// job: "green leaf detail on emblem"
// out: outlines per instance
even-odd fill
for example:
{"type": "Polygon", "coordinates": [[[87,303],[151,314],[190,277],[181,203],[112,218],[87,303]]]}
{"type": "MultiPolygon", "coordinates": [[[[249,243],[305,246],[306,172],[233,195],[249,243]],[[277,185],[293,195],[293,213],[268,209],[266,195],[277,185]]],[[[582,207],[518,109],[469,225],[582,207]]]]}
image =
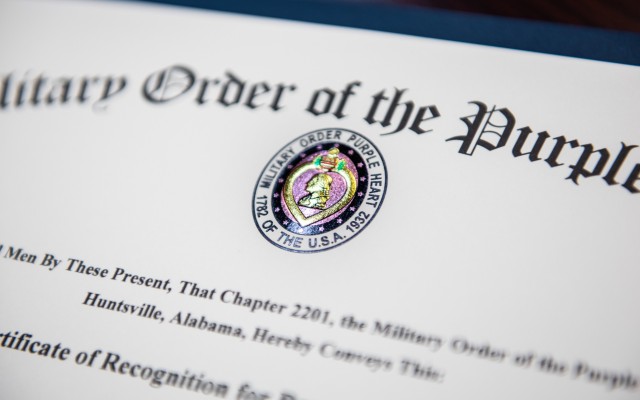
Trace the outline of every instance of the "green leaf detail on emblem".
{"type": "Polygon", "coordinates": [[[336,170],[339,171],[343,169],[344,169],[345,164],[344,160],[340,160],[337,165],[336,170]]]}
{"type": "Polygon", "coordinates": [[[319,156],[314,159],[313,164],[316,166],[320,166],[320,165],[322,158],[323,157],[319,156]]]}

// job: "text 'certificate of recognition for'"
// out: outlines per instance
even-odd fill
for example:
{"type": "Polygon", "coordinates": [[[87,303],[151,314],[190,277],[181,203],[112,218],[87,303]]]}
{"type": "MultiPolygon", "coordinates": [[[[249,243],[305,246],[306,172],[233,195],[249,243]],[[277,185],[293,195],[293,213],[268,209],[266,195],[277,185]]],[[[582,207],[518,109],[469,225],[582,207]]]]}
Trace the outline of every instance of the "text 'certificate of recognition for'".
{"type": "Polygon", "coordinates": [[[10,1],[0,5],[0,399],[232,399],[236,400],[409,399],[638,399],[640,395],[640,147],[640,67],[352,28],[178,7],[134,3],[10,1]]]}

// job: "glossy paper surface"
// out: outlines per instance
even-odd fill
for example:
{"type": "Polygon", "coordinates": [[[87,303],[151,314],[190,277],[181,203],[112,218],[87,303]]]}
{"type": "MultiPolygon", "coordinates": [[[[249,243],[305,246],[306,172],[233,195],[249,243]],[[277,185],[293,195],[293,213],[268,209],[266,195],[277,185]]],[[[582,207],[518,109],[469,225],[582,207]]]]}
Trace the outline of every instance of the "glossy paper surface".
{"type": "Polygon", "coordinates": [[[622,65],[376,32],[173,7],[103,2],[8,2],[0,11],[0,398],[64,398],[391,399],[427,398],[450,399],[637,399],[640,393],[640,348],[638,240],[640,236],[640,119],[640,68],[622,65]]]}

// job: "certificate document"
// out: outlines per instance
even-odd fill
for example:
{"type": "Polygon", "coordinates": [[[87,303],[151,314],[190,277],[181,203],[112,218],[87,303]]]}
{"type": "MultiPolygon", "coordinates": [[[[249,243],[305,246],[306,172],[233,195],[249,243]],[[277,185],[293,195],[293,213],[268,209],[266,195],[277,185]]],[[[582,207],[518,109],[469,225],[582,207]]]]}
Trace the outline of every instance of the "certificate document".
{"type": "Polygon", "coordinates": [[[11,2],[0,5],[0,397],[8,399],[263,399],[284,400],[357,399],[636,399],[640,397],[640,240],[640,66],[576,58],[347,27],[154,4],[109,2],[11,2]]]}

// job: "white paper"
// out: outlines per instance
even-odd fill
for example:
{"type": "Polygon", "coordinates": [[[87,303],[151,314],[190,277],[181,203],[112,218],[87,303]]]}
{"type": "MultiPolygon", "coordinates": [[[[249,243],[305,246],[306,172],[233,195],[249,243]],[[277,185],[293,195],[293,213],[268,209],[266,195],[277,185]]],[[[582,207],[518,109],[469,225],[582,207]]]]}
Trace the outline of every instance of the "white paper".
{"type": "MultiPolygon", "coordinates": [[[[0,388],[1,398],[120,398],[337,399],[365,398],[638,399],[640,378],[638,240],[640,236],[639,181],[632,180],[640,149],[629,148],[616,173],[610,172],[625,146],[639,145],[640,68],[630,66],[376,32],[164,6],[93,2],[11,2],[0,5],[0,79],[10,78],[0,118],[0,388]],[[386,193],[358,234],[313,254],[274,247],[254,223],[254,191],[271,159],[305,133],[330,131],[356,132],[377,147],[386,167],[386,193]],[[509,110],[515,122],[507,143],[493,151],[478,146],[471,155],[461,153],[462,140],[446,140],[469,133],[462,118],[476,114],[477,104],[509,110]],[[569,179],[586,147],[564,146],[553,169],[547,161],[559,137],[610,152],[601,173],[569,179]],[[407,107],[399,104],[388,128],[365,120],[377,93],[389,97],[404,89],[401,100],[414,102],[406,127],[392,135],[407,107]],[[182,91],[179,66],[195,74],[194,87],[162,105],[145,98],[163,71],[174,71],[166,96],[182,91]],[[86,305],[90,295],[162,312],[160,320],[86,305]],[[532,130],[522,152],[529,151],[540,131],[549,133],[537,162],[512,153],[523,126],[532,130]],[[178,312],[182,321],[189,318],[232,327],[239,337],[176,324],[178,312]],[[172,371],[193,381],[155,386],[149,371],[172,371]],[[423,337],[401,340],[385,337],[379,331],[388,325],[423,337]],[[246,83],[238,104],[224,106],[218,99],[235,100],[230,75],[246,83]],[[223,293],[230,291],[250,300],[249,307],[223,302],[223,293]],[[421,106],[425,117],[441,114],[416,125],[429,132],[418,134],[410,129],[421,106]],[[258,342],[257,328],[293,341],[258,342]],[[103,277],[75,272],[81,263],[87,267],[106,269],[103,277]],[[61,344],[56,354],[38,355],[43,343],[61,344]],[[70,79],[69,100],[61,104],[61,79],[70,79]],[[35,80],[45,77],[37,105],[32,104],[35,80]],[[203,78],[210,82],[201,105],[196,101],[203,78]],[[267,89],[249,104],[251,88],[267,89]],[[57,267],[47,266],[47,253],[61,262],[57,267]],[[84,77],[89,89],[77,100],[84,77]],[[200,297],[187,295],[194,285],[198,285],[200,297]],[[346,98],[341,119],[337,117],[340,100],[346,98]],[[327,113],[322,113],[332,91],[334,97],[327,113]],[[20,82],[27,82],[19,105],[20,82]],[[338,350],[352,354],[348,363],[338,350]]],[[[598,153],[593,153],[583,171],[597,171],[598,153]]],[[[382,102],[374,121],[383,121],[390,100],[382,102]]]]}

